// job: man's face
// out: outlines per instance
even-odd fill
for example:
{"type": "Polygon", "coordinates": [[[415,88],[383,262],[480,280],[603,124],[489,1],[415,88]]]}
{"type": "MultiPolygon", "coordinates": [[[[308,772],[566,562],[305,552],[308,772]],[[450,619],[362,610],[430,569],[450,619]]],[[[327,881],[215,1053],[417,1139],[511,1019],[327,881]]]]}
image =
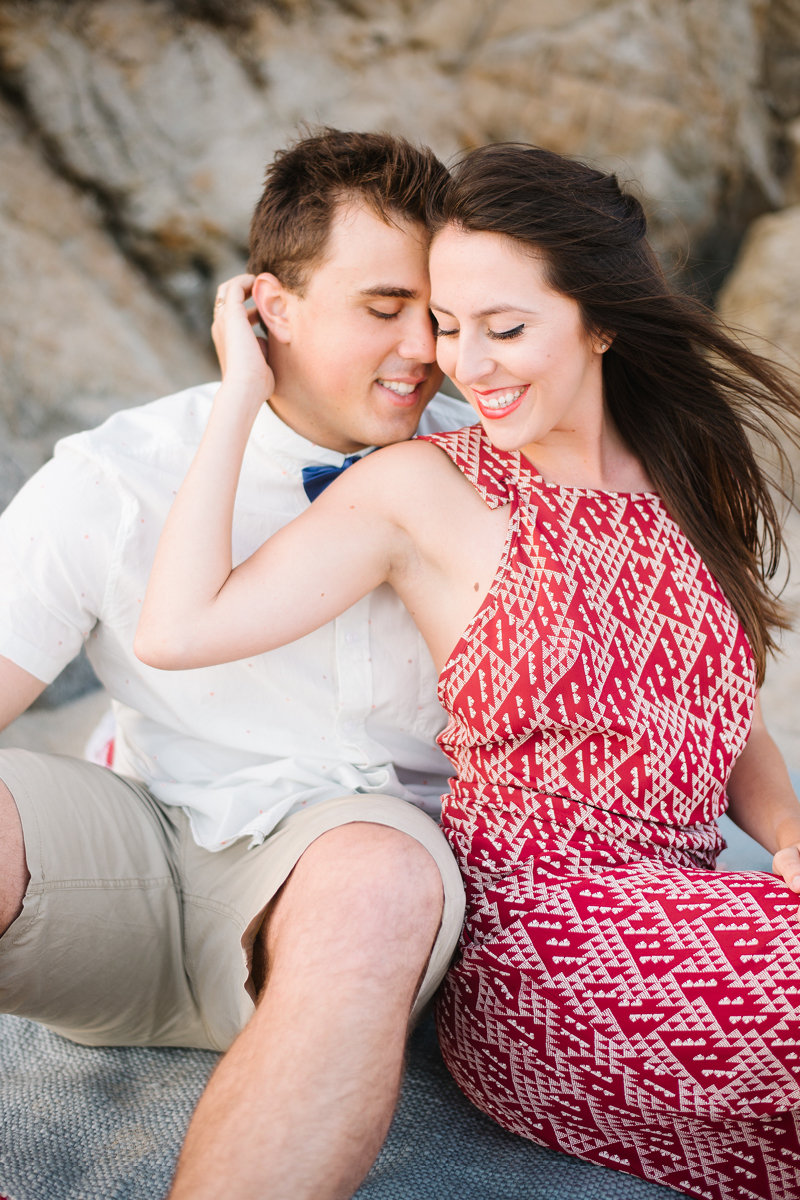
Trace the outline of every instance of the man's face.
{"type": "Polygon", "coordinates": [[[429,308],[428,239],[425,228],[397,217],[395,223],[385,224],[364,205],[356,202],[336,210],[324,261],[311,275],[302,297],[290,292],[282,293],[283,317],[276,322],[265,276],[257,279],[253,294],[269,332],[269,360],[276,376],[276,390],[270,402],[277,414],[297,432],[320,445],[348,454],[367,445],[387,445],[413,436],[425,406],[439,387],[443,375],[435,362],[436,348],[429,308]]]}

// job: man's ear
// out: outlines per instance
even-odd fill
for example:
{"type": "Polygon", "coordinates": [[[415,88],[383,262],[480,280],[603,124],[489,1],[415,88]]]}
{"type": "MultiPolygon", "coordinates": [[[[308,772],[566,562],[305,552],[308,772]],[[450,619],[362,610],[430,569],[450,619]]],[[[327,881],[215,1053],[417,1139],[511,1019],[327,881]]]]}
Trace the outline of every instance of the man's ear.
{"type": "Polygon", "coordinates": [[[285,289],[276,276],[270,273],[262,273],[256,277],[252,290],[252,295],[263,326],[270,338],[288,344],[290,340],[289,302],[291,294],[285,289]]]}

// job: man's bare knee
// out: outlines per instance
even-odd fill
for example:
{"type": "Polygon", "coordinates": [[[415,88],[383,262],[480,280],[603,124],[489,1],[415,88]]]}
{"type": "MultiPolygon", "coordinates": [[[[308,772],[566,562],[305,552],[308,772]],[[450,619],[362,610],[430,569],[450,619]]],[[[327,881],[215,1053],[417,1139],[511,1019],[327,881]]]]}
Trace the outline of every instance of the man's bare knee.
{"type": "Polygon", "coordinates": [[[30,876],[26,860],[22,825],[14,798],[5,784],[0,779],[0,937],[5,932],[20,913],[30,876]]]}
{"type": "Polygon", "coordinates": [[[413,972],[424,967],[440,926],[443,907],[443,888],[440,871],[431,854],[414,838],[393,828],[359,821],[341,826],[319,837],[301,856],[279,897],[271,907],[260,936],[266,962],[273,964],[277,955],[302,957],[307,963],[309,951],[316,958],[351,964],[356,972],[413,972]]]}
{"type": "Polygon", "coordinates": [[[414,931],[420,926],[439,927],[443,901],[443,891],[440,872],[430,853],[413,837],[392,827],[366,822],[354,822],[333,829],[313,842],[300,858],[287,885],[287,892],[293,892],[303,904],[324,906],[325,910],[352,913],[363,927],[390,919],[414,931]]]}

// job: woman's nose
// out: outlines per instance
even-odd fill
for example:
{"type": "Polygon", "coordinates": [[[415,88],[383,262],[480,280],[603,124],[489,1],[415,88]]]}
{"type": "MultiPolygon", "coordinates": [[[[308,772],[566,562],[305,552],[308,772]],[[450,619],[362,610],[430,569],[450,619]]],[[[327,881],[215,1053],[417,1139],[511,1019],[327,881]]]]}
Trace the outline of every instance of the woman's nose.
{"type": "Polygon", "coordinates": [[[459,338],[455,377],[462,384],[472,387],[488,380],[496,368],[496,364],[486,351],[486,347],[474,340],[466,336],[462,333],[459,338]]]}

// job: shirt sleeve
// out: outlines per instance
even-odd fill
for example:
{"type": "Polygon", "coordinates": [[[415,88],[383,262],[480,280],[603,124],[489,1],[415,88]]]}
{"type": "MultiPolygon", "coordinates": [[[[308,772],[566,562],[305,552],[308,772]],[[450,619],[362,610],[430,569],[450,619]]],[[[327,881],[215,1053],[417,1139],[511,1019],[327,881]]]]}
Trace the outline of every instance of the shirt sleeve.
{"type": "Polygon", "coordinates": [[[66,445],[27,482],[0,517],[0,653],[43,682],[50,683],[78,652],[101,615],[121,522],[123,503],[119,488],[96,460],[66,445]]]}

